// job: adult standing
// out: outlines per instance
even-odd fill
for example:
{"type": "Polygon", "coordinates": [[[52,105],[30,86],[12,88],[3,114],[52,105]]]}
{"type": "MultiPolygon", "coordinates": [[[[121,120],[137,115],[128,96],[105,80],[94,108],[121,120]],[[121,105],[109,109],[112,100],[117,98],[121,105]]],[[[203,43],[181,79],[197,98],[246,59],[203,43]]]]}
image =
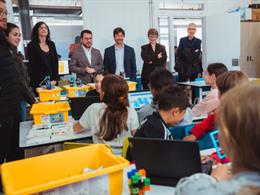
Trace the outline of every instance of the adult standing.
{"type": "Polygon", "coordinates": [[[142,71],[141,76],[142,85],[144,90],[148,90],[149,79],[150,75],[155,69],[160,68],[165,68],[166,66],[167,54],[164,46],[158,43],[157,42],[158,36],[158,32],[156,29],[152,28],[148,30],[148,34],[149,44],[143,45],[141,48],[141,56],[143,60],[143,67],[142,71]]]}
{"type": "Polygon", "coordinates": [[[125,44],[124,45],[125,31],[120,27],[114,29],[113,34],[115,42],[115,44],[110,47],[106,48],[104,54],[104,70],[111,74],[121,75],[121,76],[129,78],[132,82],[136,80],[136,63],[135,52],[133,48],[125,44]]]}
{"type": "MultiPolygon", "coordinates": [[[[0,0],[0,165],[5,161],[17,160],[23,158],[23,154],[18,145],[19,141],[19,109],[20,93],[16,93],[19,91],[19,81],[17,73],[14,68],[15,64],[15,60],[11,54],[8,48],[7,43],[4,32],[7,28],[7,12],[5,2],[4,0],[0,0]]],[[[1,184],[0,186],[0,192],[1,190],[1,184]]]]}
{"type": "Polygon", "coordinates": [[[174,68],[178,73],[180,82],[187,81],[194,81],[196,77],[201,77],[203,72],[202,65],[201,40],[195,37],[196,29],[196,24],[192,23],[190,23],[187,28],[188,36],[186,37],[181,38],[179,45],[177,49],[176,58],[176,64],[174,68]]]}
{"type": "Polygon", "coordinates": [[[46,23],[41,21],[36,24],[33,28],[31,37],[32,39],[30,43],[28,45],[28,53],[29,65],[28,69],[30,78],[30,82],[33,89],[35,90],[46,76],[50,76],[51,81],[52,85],[55,85],[58,79],[58,55],[56,49],[55,43],[50,39],[50,32],[49,28],[46,23]]]}
{"type": "Polygon", "coordinates": [[[81,79],[84,84],[88,83],[93,81],[94,77],[94,73],[95,73],[102,70],[103,68],[103,63],[101,54],[99,50],[91,46],[93,45],[92,38],[92,32],[89,30],[83,30],[81,33],[81,46],[74,51],[71,57],[71,62],[70,60],[69,67],[70,71],[76,73],[78,78],[81,79]]]}
{"type": "Polygon", "coordinates": [[[16,61],[15,66],[16,64],[15,69],[20,76],[19,89],[21,93],[22,98],[20,102],[20,117],[21,121],[25,121],[26,119],[27,112],[26,108],[28,102],[31,106],[34,102],[35,104],[35,99],[33,91],[31,87],[30,88],[28,73],[26,67],[23,62],[24,56],[19,52],[17,50],[18,47],[21,39],[21,35],[20,28],[16,25],[12,23],[7,23],[7,28],[5,32],[9,50],[15,59],[16,61]]]}

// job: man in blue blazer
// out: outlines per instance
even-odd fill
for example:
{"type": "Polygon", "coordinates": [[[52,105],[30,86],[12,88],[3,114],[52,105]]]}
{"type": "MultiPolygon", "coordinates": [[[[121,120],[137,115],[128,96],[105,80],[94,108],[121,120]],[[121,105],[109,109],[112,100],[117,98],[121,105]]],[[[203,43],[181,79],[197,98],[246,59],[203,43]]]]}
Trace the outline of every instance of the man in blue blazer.
{"type": "Polygon", "coordinates": [[[135,52],[133,48],[125,44],[124,43],[125,31],[120,27],[114,29],[113,34],[115,42],[115,44],[110,47],[106,48],[104,54],[104,70],[112,74],[120,75],[130,79],[131,81],[135,81],[136,79],[136,65],[135,52]]]}

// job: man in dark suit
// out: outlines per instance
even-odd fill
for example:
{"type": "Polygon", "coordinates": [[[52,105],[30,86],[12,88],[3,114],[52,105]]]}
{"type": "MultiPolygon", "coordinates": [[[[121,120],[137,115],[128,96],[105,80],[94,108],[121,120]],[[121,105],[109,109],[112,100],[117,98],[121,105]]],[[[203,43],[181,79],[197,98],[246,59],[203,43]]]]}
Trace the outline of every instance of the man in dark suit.
{"type": "Polygon", "coordinates": [[[136,79],[136,65],[135,52],[133,48],[125,44],[124,43],[125,32],[122,28],[118,27],[118,28],[114,29],[113,33],[115,42],[115,45],[112,46],[105,49],[104,58],[104,70],[112,74],[120,75],[124,77],[128,78],[133,81],[137,80],[136,79]]]}
{"type": "Polygon", "coordinates": [[[89,30],[83,30],[81,33],[81,46],[74,51],[71,57],[70,64],[69,62],[69,67],[70,71],[75,73],[77,74],[77,78],[80,78],[85,85],[86,83],[93,82],[94,73],[101,71],[103,68],[103,63],[101,54],[99,50],[92,47],[92,32],[89,30]]]}
{"type": "Polygon", "coordinates": [[[196,29],[196,24],[192,23],[188,25],[188,36],[181,39],[176,53],[176,63],[174,68],[178,73],[179,77],[179,81],[189,81],[187,80],[194,81],[196,77],[201,77],[203,72],[202,65],[201,41],[201,40],[195,37],[196,29]]]}

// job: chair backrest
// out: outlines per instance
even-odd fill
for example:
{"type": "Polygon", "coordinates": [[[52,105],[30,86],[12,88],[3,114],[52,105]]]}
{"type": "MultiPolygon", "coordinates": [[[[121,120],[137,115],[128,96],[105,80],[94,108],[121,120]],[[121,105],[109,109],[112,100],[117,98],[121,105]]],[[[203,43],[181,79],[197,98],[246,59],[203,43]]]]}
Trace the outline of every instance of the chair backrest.
{"type": "MultiPolygon", "coordinates": [[[[213,129],[212,131],[208,132],[198,140],[200,150],[203,150],[213,148],[214,146],[211,140],[210,135],[211,132],[214,131],[213,129]]],[[[185,129],[185,134],[186,136],[190,135],[190,130],[192,129],[194,125],[189,125],[191,126],[187,126],[185,129]]]]}
{"type": "Polygon", "coordinates": [[[195,125],[193,124],[189,124],[191,125],[176,126],[169,128],[169,130],[173,138],[178,140],[182,140],[186,135],[185,129],[191,126],[192,127],[195,125]]]}
{"type": "Polygon", "coordinates": [[[126,137],[123,142],[123,143],[122,155],[125,159],[127,155],[128,145],[129,147],[129,142],[128,137],[126,137]]]}

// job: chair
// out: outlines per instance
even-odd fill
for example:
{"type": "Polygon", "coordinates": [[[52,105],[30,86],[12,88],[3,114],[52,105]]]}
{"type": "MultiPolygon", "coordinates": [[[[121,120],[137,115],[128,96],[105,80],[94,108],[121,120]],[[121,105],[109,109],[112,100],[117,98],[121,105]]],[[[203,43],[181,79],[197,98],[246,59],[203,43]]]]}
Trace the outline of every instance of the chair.
{"type": "Polygon", "coordinates": [[[128,137],[126,137],[123,142],[123,143],[122,155],[125,159],[127,155],[128,145],[129,147],[129,142],[128,137]]]}
{"type": "Polygon", "coordinates": [[[186,136],[185,129],[191,126],[192,126],[193,128],[194,124],[189,124],[191,125],[176,126],[169,128],[169,130],[173,138],[178,140],[182,140],[184,136],[185,137],[186,136]]]}
{"type": "MultiPolygon", "coordinates": [[[[210,133],[213,131],[216,131],[214,130],[210,130],[212,131],[208,132],[203,136],[198,139],[199,146],[200,150],[203,150],[213,148],[214,146],[212,142],[210,137],[210,133]]],[[[190,131],[193,127],[195,125],[191,125],[185,128],[185,136],[186,136],[190,135],[190,131]]]]}

